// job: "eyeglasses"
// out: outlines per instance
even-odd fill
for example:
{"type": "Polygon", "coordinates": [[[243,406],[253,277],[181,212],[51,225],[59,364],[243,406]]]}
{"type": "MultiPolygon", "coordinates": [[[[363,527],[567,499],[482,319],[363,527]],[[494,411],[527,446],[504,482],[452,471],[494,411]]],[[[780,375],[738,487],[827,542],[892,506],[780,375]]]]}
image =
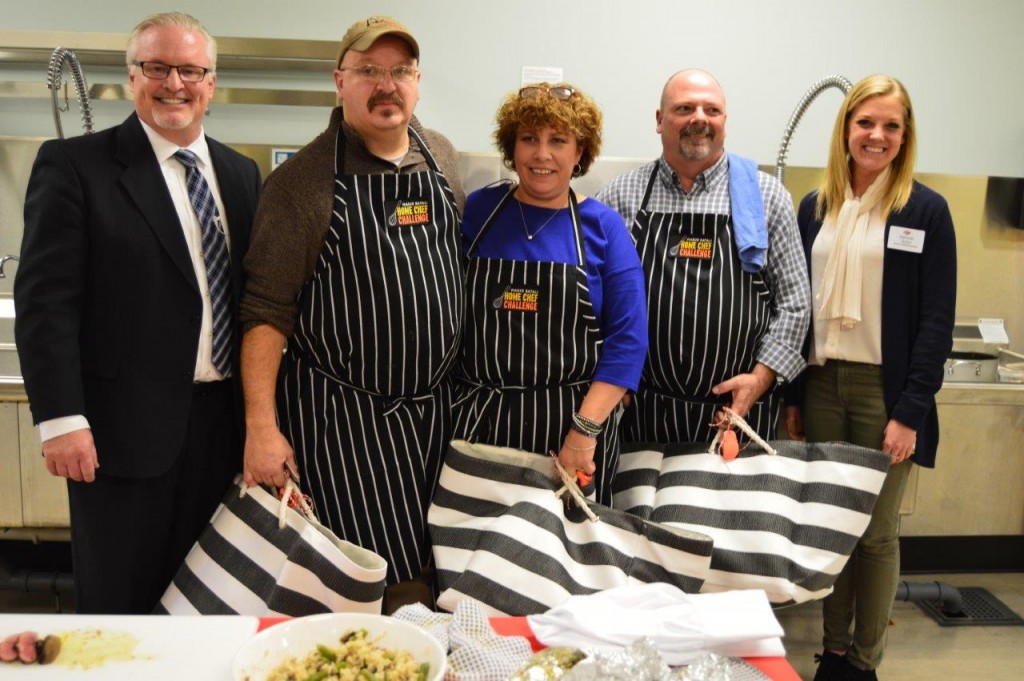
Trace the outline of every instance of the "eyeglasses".
{"type": "Polygon", "coordinates": [[[160,62],[152,61],[141,62],[133,60],[132,64],[141,68],[143,74],[148,78],[159,80],[164,80],[168,78],[172,69],[177,70],[179,78],[184,82],[200,82],[214,69],[191,65],[168,65],[160,62]]]}
{"type": "Polygon", "coordinates": [[[384,79],[385,73],[389,72],[393,81],[397,83],[405,83],[412,82],[416,77],[419,72],[416,67],[409,65],[400,65],[388,68],[378,65],[363,65],[352,67],[339,67],[339,71],[351,71],[359,78],[366,81],[380,82],[384,79]]]}
{"type": "Polygon", "coordinates": [[[520,89],[519,94],[519,98],[529,99],[540,98],[545,92],[553,98],[564,101],[570,99],[575,93],[574,88],[567,86],[553,86],[549,87],[543,86],[527,86],[520,89]]]}

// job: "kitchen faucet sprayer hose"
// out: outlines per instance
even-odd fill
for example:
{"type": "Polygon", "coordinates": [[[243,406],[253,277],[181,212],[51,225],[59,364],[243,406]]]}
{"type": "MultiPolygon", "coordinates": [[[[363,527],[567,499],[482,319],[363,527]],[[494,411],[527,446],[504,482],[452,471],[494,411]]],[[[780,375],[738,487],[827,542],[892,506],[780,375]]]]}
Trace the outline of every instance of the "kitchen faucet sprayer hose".
{"type": "Polygon", "coordinates": [[[843,76],[835,75],[829,75],[816,82],[801,98],[791,116],[785,128],[776,163],[776,177],[781,183],[784,177],[785,161],[791,138],[799,122],[812,101],[822,92],[830,87],[835,87],[841,90],[845,96],[852,87],[852,83],[843,76]]]}
{"type": "Polygon", "coordinates": [[[58,100],[58,95],[61,85],[63,68],[66,63],[70,69],[81,111],[84,134],[89,134],[93,132],[92,112],[88,88],[78,57],[72,50],[58,46],[53,52],[49,62],[47,76],[47,85],[51,92],[53,114],[58,136],[63,139],[64,135],[60,118],[60,106],[58,100]]]}

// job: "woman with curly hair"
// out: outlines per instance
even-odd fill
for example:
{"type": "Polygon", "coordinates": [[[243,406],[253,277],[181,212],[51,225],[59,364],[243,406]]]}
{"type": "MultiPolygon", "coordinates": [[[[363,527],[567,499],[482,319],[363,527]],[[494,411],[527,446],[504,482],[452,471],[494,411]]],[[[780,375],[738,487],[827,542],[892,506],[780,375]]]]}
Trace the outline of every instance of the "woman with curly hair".
{"type": "Polygon", "coordinates": [[[456,407],[456,436],[480,443],[513,447],[540,454],[555,453],[567,471],[594,474],[599,502],[611,504],[610,482],[615,471],[618,449],[618,418],[612,415],[627,391],[636,389],[647,349],[646,301],[640,261],[620,215],[602,203],[574,194],[569,181],[586,173],[600,151],[602,116],[594,101],[572,85],[541,83],[508,95],[498,111],[495,139],[506,166],[518,174],[518,183],[502,183],[473,192],[468,198],[463,221],[463,242],[467,257],[467,312],[456,407]]]}

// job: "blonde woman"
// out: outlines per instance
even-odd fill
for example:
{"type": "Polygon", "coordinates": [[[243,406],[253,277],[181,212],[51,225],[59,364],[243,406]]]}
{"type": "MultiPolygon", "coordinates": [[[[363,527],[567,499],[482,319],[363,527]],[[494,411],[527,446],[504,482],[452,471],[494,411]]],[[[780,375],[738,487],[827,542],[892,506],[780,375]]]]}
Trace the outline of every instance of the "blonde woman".
{"type": "Polygon", "coordinates": [[[942,385],[943,365],[951,349],[956,295],[956,256],[954,226],[944,197],[912,179],[916,152],[915,119],[909,95],[898,79],[876,74],[857,83],[847,95],[835,123],[825,177],[820,188],[803,199],[797,216],[811,277],[814,316],[807,346],[808,369],[803,383],[802,408],[792,406],[786,416],[791,436],[806,435],[808,442],[843,441],[888,452],[893,459],[869,526],[824,605],[824,650],[815,681],[835,679],[875,679],[885,644],[888,620],[899,578],[899,510],[911,464],[934,467],[939,433],[934,395],[942,385]]]}

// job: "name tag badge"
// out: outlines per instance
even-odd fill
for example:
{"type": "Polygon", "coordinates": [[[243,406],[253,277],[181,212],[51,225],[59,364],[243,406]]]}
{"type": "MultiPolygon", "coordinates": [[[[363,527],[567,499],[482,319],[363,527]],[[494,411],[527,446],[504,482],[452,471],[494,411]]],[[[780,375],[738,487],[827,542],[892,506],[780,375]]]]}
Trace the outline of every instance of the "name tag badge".
{"type": "Polygon", "coordinates": [[[680,239],[678,243],[672,245],[669,251],[669,257],[675,257],[703,260],[711,260],[713,256],[714,239],[705,237],[691,237],[687,236],[680,239]]]}
{"type": "Polygon", "coordinates": [[[921,254],[923,250],[925,234],[924,230],[916,229],[894,225],[890,229],[887,247],[891,249],[921,254]]]}
{"type": "Polygon", "coordinates": [[[387,205],[388,221],[389,225],[403,227],[425,224],[431,222],[431,208],[429,200],[400,200],[396,201],[389,201],[387,205]]]}

